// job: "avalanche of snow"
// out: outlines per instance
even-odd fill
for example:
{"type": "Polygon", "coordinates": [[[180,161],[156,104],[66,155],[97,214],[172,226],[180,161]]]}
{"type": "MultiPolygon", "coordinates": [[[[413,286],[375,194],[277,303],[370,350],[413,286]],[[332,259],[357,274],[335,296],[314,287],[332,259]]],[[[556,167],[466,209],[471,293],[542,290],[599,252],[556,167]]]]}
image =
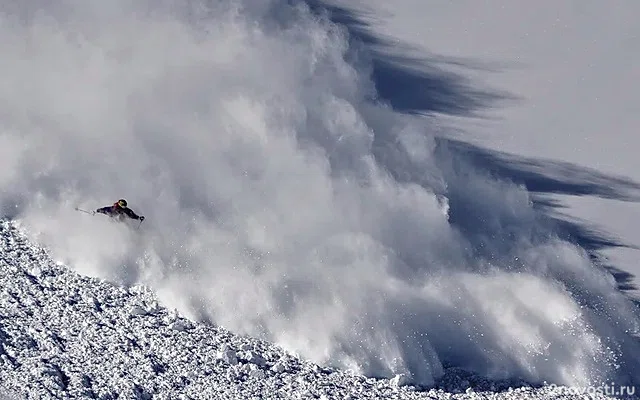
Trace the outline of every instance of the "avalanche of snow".
{"type": "MultiPolygon", "coordinates": [[[[441,121],[399,112],[380,96],[372,69],[382,61],[391,82],[404,76],[397,58],[372,60],[375,46],[357,42],[342,25],[308,5],[319,1],[190,0],[186,1],[75,0],[59,1],[0,2],[0,76],[0,111],[0,216],[14,222],[3,222],[0,335],[2,385],[19,396],[43,397],[88,396],[103,397],[188,396],[196,398],[308,397],[347,398],[445,398],[455,392],[472,399],[485,390],[506,398],[545,396],[552,387],[525,388],[521,381],[583,387],[613,382],[620,385],[640,383],[640,343],[630,335],[640,331],[640,314],[606,271],[533,205],[529,190],[477,165],[472,154],[436,136],[441,121]],[[92,210],[124,196],[135,211],[147,217],[142,226],[111,223],[104,215],[79,214],[74,207],[92,210]],[[13,224],[23,227],[26,238],[18,235],[13,224]],[[516,395],[500,389],[520,386],[516,395]]],[[[425,77],[413,94],[445,87],[448,94],[462,85],[444,73],[425,77]]]]}
{"type": "MultiPolygon", "coordinates": [[[[436,387],[423,389],[405,385],[401,375],[391,379],[368,378],[347,372],[322,367],[299,358],[267,342],[234,334],[219,327],[191,321],[159,304],[153,293],[144,287],[134,286],[127,289],[93,278],[84,277],[53,261],[45,250],[30,243],[12,222],[2,221],[0,225],[0,390],[5,399],[76,399],[85,398],[108,399],[447,399],[536,399],[559,398],[563,389],[550,386],[533,388],[517,382],[492,382],[451,368],[436,387]]],[[[590,398],[605,399],[602,394],[590,398]]]]}

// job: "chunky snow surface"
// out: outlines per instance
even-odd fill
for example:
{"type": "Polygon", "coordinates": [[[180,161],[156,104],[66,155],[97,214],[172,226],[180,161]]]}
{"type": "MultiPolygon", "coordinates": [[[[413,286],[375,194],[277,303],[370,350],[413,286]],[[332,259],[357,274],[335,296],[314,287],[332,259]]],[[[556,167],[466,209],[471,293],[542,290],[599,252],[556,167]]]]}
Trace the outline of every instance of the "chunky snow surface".
{"type": "MultiPolygon", "coordinates": [[[[235,335],[222,328],[190,321],[159,304],[152,292],[140,285],[126,289],[101,280],[81,276],[51,259],[46,250],[29,242],[13,222],[3,221],[0,225],[0,380],[2,388],[0,399],[9,398],[191,399],[269,399],[273,398],[348,399],[456,399],[514,399],[559,398],[561,392],[551,387],[534,388],[516,382],[491,382],[455,369],[449,369],[435,388],[419,388],[403,385],[401,375],[391,380],[370,378],[319,366],[300,359],[269,343],[252,338],[235,335]]],[[[600,395],[590,398],[607,398],[600,395]]]]}

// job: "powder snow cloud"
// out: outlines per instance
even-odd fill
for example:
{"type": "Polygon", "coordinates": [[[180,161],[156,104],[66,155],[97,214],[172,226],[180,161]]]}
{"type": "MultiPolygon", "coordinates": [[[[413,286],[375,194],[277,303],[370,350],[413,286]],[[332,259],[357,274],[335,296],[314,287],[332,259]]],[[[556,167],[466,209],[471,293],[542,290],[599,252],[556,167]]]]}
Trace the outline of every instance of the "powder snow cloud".
{"type": "Polygon", "coordinates": [[[82,273],[126,284],[143,283],[153,287],[168,306],[237,331],[270,339],[311,359],[373,375],[408,373],[418,382],[429,383],[442,372],[443,363],[452,363],[493,376],[515,376],[567,384],[584,384],[613,378],[632,378],[637,346],[625,340],[625,331],[638,330],[638,315],[605,273],[597,271],[582,250],[561,240],[537,218],[526,189],[481,172],[438,151],[429,123],[371,102],[376,95],[366,62],[351,64],[344,57],[352,52],[344,29],[312,14],[303,4],[232,2],[207,3],[66,1],[54,4],[4,4],[0,10],[0,73],[7,78],[0,83],[0,187],[2,214],[16,218],[61,260],[82,273]],[[491,257],[470,251],[480,240],[449,223],[449,194],[464,198],[487,225],[491,257]],[[135,211],[148,217],[140,228],[111,223],[106,217],[78,213],[74,207],[92,210],[124,197],[135,211]],[[399,180],[388,172],[383,149],[374,152],[375,137],[392,138],[406,157],[408,179],[399,180]]]}

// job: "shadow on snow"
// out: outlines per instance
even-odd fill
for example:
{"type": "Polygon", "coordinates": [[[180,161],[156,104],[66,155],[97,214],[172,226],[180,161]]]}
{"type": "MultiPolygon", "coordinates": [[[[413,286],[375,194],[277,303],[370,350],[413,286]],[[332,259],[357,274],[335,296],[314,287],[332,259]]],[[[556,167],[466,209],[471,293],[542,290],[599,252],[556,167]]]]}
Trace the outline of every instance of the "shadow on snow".
{"type": "MultiPolygon", "coordinates": [[[[373,15],[332,4],[322,0],[306,0],[312,11],[326,16],[348,30],[351,51],[350,56],[356,62],[364,56],[372,65],[371,76],[376,86],[379,101],[389,104],[396,111],[409,114],[446,115],[461,117],[477,117],[481,111],[519,100],[509,93],[479,88],[459,71],[488,70],[497,71],[496,66],[471,60],[456,59],[430,54],[424,57],[411,57],[405,55],[419,53],[407,45],[375,33],[368,21],[373,15]]],[[[524,186],[531,195],[534,208],[553,225],[557,236],[583,247],[596,264],[608,270],[616,280],[619,289],[623,291],[634,290],[633,275],[607,263],[599,251],[616,247],[634,247],[581,221],[571,220],[559,212],[565,205],[549,196],[555,194],[597,197],[635,202],[640,200],[640,183],[622,177],[609,175],[574,164],[539,158],[528,158],[496,151],[457,139],[436,137],[436,158],[450,163],[472,167],[473,171],[524,186]]],[[[468,193],[448,193],[450,204],[451,222],[464,233],[472,236],[478,233],[483,210],[477,210],[468,193]]],[[[379,160],[397,180],[421,183],[421,178],[407,173],[407,161],[402,161],[403,152],[394,138],[375,137],[374,148],[385,149],[384,159],[379,160]],[[396,154],[391,163],[387,152],[391,147],[396,154]]],[[[375,156],[382,156],[379,150],[375,156]]]]}

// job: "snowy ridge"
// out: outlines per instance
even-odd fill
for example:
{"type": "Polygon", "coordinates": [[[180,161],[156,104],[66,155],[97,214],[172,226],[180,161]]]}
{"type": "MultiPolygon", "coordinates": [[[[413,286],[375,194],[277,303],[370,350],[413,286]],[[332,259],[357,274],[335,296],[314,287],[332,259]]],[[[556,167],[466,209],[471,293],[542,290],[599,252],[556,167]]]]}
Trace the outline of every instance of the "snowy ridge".
{"type": "MultiPolygon", "coordinates": [[[[139,286],[125,289],[97,279],[81,276],[54,262],[45,250],[30,243],[12,222],[3,221],[0,225],[0,379],[7,397],[16,392],[16,398],[43,399],[53,398],[198,399],[304,398],[343,399],[389,398],[400,399],[499,398],[503,399],[556,398],[558,394],[553,387],[508,389],[508,383],[490,382],[451,368],[434,388],[422,390],[411,386],[403,386],[399,376],[394,379],[373,379],[322,367],[302,360],[267,342],[232,334],[224,329],[190,321],[160,305],[151,291],[139,286]]],[[[600,395],[591,398],[607,398],[600,395]]]]}

